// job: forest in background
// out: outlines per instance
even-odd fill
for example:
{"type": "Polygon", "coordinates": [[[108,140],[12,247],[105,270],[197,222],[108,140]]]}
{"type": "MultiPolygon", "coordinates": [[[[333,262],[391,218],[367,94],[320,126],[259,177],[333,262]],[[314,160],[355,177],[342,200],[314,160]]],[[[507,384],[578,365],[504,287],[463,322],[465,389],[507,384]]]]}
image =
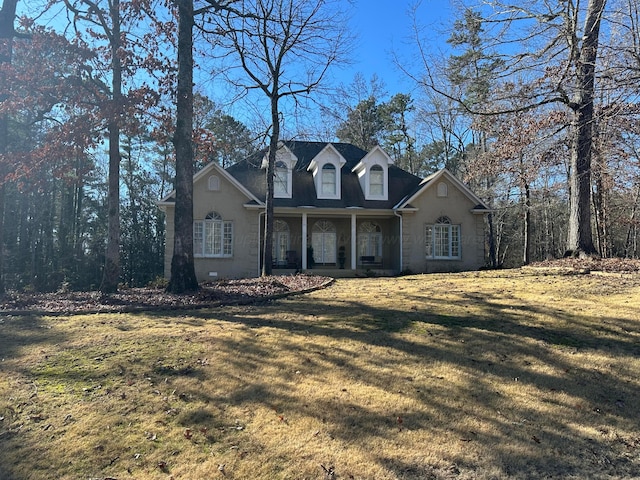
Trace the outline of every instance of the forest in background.
{"type": "MultiPolygon", "coordinates": [[[[8,18],[18,0],[3,0],[0,27],[0,209],[2,213],[0,271],[5,289],[44,291],[98,289],[103,278],[110,220],[115,213],[109,210],[111,155],[118,160],[120,284],[142,287],[163,275],[164,219],[155,202],[173,190],[175,153],[171,140],[175,121],[176,25],[172,3],[126,0],[51,0],[27,16],[8,18]],[[39,23],[46,10],[60,16],[59,29],[39,23]]],[[[488,226],[487,266],[512,266],[564,255],[568,232],[573,110],[578,89],[569,73],[582,68],[576,56],[586,15],[583,5],[535,3],[520,9],[514,19],[497,3],[481,8],[464,7],[451,21],[447,55],[436,56],[418,29],[413,33],[416,52],[411,61],[395,58],[415,86],[409,93],[389,95],[383,78],[356,76],[349,85],[327,85],[314,98],[316,111],[302,122],[293,107],[282,113],[282,139],[350,142],[365,149],[381,144],[400,167],[423,177],[444,166],[460,177],[495,210],[488,226]],[[508,30],[519,21],[524,27],[508,30]]],[[[594,119],[590,123],[590,209],[595,248],[600,256],[638,258],[640,183],[638,80],[640,69],[640,41],[635,0],[605,4],[593,96],[594,119]]],[[[266,144],[269,121],[259,116],[236,119],[227,112],[240,97],[218,98],[203,89],[195,96],[194,121],[195,169],[215,160],[226,167],[266,144]]],[[[220,58],[204,42],[195,48],[200,64],[225,72],[228,57],[220,58]]]]}

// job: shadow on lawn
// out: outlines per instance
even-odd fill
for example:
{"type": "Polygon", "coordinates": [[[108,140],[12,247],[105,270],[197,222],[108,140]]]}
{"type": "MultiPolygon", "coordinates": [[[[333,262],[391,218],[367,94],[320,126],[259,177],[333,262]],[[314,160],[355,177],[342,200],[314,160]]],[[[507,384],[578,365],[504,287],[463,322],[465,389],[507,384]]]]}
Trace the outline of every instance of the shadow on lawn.
{"type": "MultiPolygon", "coordinates": [[[[423,412],[389,412],[388,416],[376,414],[357,402],[330,400],[334,392],[320,393],[311,409],[301,409],[300,415],[321,415],[324,422],[334,426],[330,434],[346,442],[363,441],[364,437],[392,437],[397,431],[394,419],[401,413],[407,429],[431,431],[434,437],[443,432],[461,442],[469,442],[470,447],[507,477],[630,476],[637,470],[640,438],[625,439],[615,433],[620,428],[638,423],[640,380],[630,372],[615,372],[572,361],[571,356],[590,351],[615,357],[639,357],[638,324],[623,318],[604,317],[595,319],[540,305],[505,306],[497,301],[499,295],[466,299],[480,307],[480,313],[467,316],[434,314],[447,306],[432,298],[425,309],[378,308],[355,301],[320,301],[310,304],[307,298],[300,297],[262,307],[257,315],[210,311],[196,312],[194,316],[241,324],[256,329],[267,327],[306,337],[306,345],[300,356],[311,359],[309,369],[332,365],[358,381],[394,394],[390,389],[401,385],[403,395],[414,399],[438,414],[431,416],[423,412]],[[399,362],[409,358],[417,364],[438,362],[453,366],[469,374],[465,385],[449,385],[437,377],[427,379],[427,388],[417,388],[411,378],[404,382],[391,372],[364,367],[358,362],[352,345],[341,348],[340,341],[356,342],[363,347],[383,347],[397,354],[399,362]],[[552,419],[544,418],[536,406],[509,402],[495,387],[496,382],[513,383],[534,387],[546,395],[541,401],[559,406],[552,419]],[[492,427],[490,432],[479,433],[462,426],[461,416],[492,427]],[[434,398],[447,398],[443,391],[453,398],[458,397],[481,403],[481,408],[468,407],[456,401],[434,404],[434,398]],[[570,424],[561,414],[564,408],[569,414],[577,409],[580,425],[570,424]],[[414,336],[402,334],[409,331],[419,331],[425,341],[416,341],[414,336]],[[329,350],[324,346],[327,338],[339,341],[329,350]],[[533,317],[550,317],[554,322],[539,323],[533,317]],[[429,395],[429,389],[438,389],[438,395],[429,395]]],[[[260,400],[271,407],[291,402],[286,390],[275,387],[248,386],[223,399],[232,403],[260,400]]],[[[438,478],[433,466],[380,457],[379,463],[394,471],[399,478],[438,478]]],[[[278,362],[256,341],[246,359],[229,350],[229,358],[241,369],[262,362],[278,362]]],[[[456,476],[455,469],[476,470],[469,458],[449,459],[454,465],[452,472],[437,474],[456,476]]],[[[282,348],[299,349],[299,344],[285,342],[282,348]]],[[[421,303],[421,297],[409,299],[421,303]]]]}
{"type": "MultiPolygon", "coordinates": [[[[422,460],[430,450],[428,443],[412,457],[398,458],[382,453],[372,459],[401,479],[490,477],[489,472],[476,472],[474,454],[481,464],[494,466],[496,478],[632,477],[639,464],[640,436],[636,445],[614,435],[619,425],[637,424],[639,377],[624,376],[624,372],[606,372],[568,360],[571,354],[590,350],[614,356],[640,357],[639,324],[623,318],[589,318],[541,305],[504,306],[499,295],[467,295],[462,300],[477,307],[473,315],[445,314],[449,300],[406,295],[397,307],[380,308],[352,300],[340,301],[300,296],[255,307],[236,307],[186,312],[159,312],[153,315],[158,322],[168,321],[203,331],[209,321],[226,322],[259,332],[264,328],[284,333],[277,348],[296,353],[300,366],[295,367],[278,358],[258,335],[247,335],[241,343],[220,341],[214,345],[225,364],[250,373],[267,364],[282,375],[257,382],[253,377],[232,379],[235,388],[212,395],[198,385],[212,381],[212,374],[231,375],[218,365],[210,370],[190,366],[148,365],[150,374],[159,379],[188,377],[183,398],[206,405],[240,405],[258,402],[276,411],[287,405],[289,415],[315,417],[327,425],[327,435],[346,444],[364,444],[373,439],[396,443],[414,432],[427,432],[433,439],[440,437],[463,443],[470,454],[447,459],[448,467],[422,460]],[[420,408],[377,414],[346,390],[322,391],[306,402],[296,401],[287,375],[297,368],[305,375],[319,375],[328,366],[344,377],[382,392],[414,401],[420,408]],[[495,384],[516,382],[537,388],[546,395],[541,401],[556,403],[556,418],[542,418],[536,407],[504,397],[495,384]],[[437,364],[455,368],[465,380],[455,385],[434,373],[419,379],[420,366],[437,364]],[[592,428],[580,430],[557,413],[578,407],[581,420],[592,428]],[[396,374],[394,362],[402,372],[416,368],[415,375],[396,374]],[[469,426],[474,423],[491,427],[478,432],[469,426]],[[540,316],[556,319],[545,324],[533,319],[540,316]],[[371,356],[367,349],[380,349],[380,358],[371,356]],[[287,339],[287,335],[305,338],[304,343],[287,339]],[[367,362],[360,361],[360,352],[369,357],[367,362]],[[592,435],[597,429],[604,433],[599,438],[592,435]]],[[[15,317],[7,335],[0,336],[1,357],[14,356],[27,344],[63,342],[64,333],[48,330],[38,317],[15,317]]],[[[185,427],[213,417],[210,411],[204,408],[178,420],[185,427]]],[[[123,332],[134,328],[136,313],[128,323],[113,327],[123,332]]],[[[22,480],[1,469],[1,478],[22,480]]],[[[349,478],[336,464],[340,478],[349,478]]],[[[7,438],[0,437],[0,449],[7,438]]]]}

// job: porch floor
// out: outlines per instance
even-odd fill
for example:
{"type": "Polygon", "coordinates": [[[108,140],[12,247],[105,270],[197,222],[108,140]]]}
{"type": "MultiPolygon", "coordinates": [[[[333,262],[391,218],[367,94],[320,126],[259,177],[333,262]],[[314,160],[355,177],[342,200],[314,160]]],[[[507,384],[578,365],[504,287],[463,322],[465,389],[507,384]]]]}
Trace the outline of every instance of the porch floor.
{"type": "MultiPolygon", "coordinates": [[[[299,272],[311,275],[317,275],[335,278],[352,278],[374,276],[389,277],[398,274],[394,270],[386,269],[378,269],[374,268],[368,269],[362,269],[362,268],[354,270],[348,269],[342,269],[331,267],[316,266],[312,269],[302,270],[298,270],[299,272]]],[[[297,269],[273,268],[273,275],[292,275],[296,273],[297,269]]]]}

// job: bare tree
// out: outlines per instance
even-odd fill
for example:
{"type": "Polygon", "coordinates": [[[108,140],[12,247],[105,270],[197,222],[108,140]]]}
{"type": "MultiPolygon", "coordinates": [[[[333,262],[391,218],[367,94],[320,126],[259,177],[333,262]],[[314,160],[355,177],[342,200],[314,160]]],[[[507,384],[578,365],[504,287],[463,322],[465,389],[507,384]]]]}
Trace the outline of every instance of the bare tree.
{"type": "MultiPolygon", "coordinates": [[[[473,16],[475,21],[491,30],[482,32],[487,43],[493,46],[497,69],[492,69],[486,74],[498,82],[489,93],[488,102],[481,104],[470,102],[464,96],[455,99],[473,115],[494,115],[508,112],[496,106],[495,100],[506,101],[505,94],[516,93],[527,100],[516,109],[528,110],[551,104],[562,104],[571,112],[570,133],[570,182],[569,229],[567,241],[567,254],[590,255],[596,252],[592,239],[590,186],[591,182],[591,159],[593,144],[592,129],[594,117],[594,92],[598,61],[601,22],[606,15],[607,0],[589,0],[588,4],[577,2],[550,2],[536,1],[523,4],[509,4],[498,1],[489,2],[488,8],[479,9],[473,16]],[[524,85],[524,92],[501,87],[505,83],[524,85]]],[[[425,63],[426,74],[417,80],[444,95],[449,95],[432,81],[431,66],[425,63]]],[[[476,64],[476,58],[472,56],[467,59],[457,57],[471,68],[476,64]]],[[[480,80],[484,74],[481,70],[477,70],[480,80]]]]}
{"type": "Polygon", "coordinates": [[[322,84],[330,67],[344,60],[349,39],[345,28],[346,22],[342,17],[345,10],[343,2],[335,0],[246,0],[236,2],[233,7],[212,18],[210,23],[202,27],[214,34],[214,45],[225,58],[232,58],[238,62],[243,74],[238,76],[233,68],[227,72],[228,79],[245,94],[257,89],[269,100],[269,146],[266,169],[266,180],[267,190],[262,275],[270,275],[272,270],[272,236],[273,226],[274,168],[283,119],[283,99],[289,98],[296,102],[302,97],[308,96],[322,84]]]}
{"type": "Polygon", "coordinates": [[[120,274],[120,165],[121,161],[120,140],[122,131],[144,116],[139,114],[154,104],[158,98],[146,82],[139,86],[133,86],[135,77],[144,69],[146,74],[155,73],[165,67],[159,47],[160,32],[149,27],[149,21],[154,19],[146,14],[154,11],[158,6],[151,0],[124,1],[120,0],[47,0],[50,7],[62,2],[69,13],[69,25],[76,37],[91,47],[95,53],[93,64],[87,68],[85,74],[89,76],[92,83],[99,86],[103,97],[100,101],[100,116],[93,121],[98,129],[104,124],[107,133],[109,162],[108,171],[108,234],[102,283],[100,289],[104,294],[117,291],[120,274]],[[142,25],[148,29],[143,32],[142,25]]]}

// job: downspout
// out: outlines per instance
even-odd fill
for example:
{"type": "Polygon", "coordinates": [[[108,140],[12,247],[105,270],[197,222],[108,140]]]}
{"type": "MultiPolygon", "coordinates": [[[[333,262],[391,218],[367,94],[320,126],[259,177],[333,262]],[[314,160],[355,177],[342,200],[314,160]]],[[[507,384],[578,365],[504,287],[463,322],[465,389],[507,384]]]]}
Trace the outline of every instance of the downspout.
{"type": "Polygon", "coordinates": [[[262,273],[261,262],[261,250],[262,246],[261,235],[262,219],[266,212],[267,211],[259,212],[258,221],[258,233],[257,256],[257,278],[261,277],[262,273]]]}
{"type": "Polygon", "coordinates": [[[399,233],[400,237],[399,246],[400,246],[399,251],[399,272],[400,274],[403,270],[403,218],[402,214],[398,213],[398,211],[394,209],[393,211],[395,216],[399,217],[399,233]]]}

